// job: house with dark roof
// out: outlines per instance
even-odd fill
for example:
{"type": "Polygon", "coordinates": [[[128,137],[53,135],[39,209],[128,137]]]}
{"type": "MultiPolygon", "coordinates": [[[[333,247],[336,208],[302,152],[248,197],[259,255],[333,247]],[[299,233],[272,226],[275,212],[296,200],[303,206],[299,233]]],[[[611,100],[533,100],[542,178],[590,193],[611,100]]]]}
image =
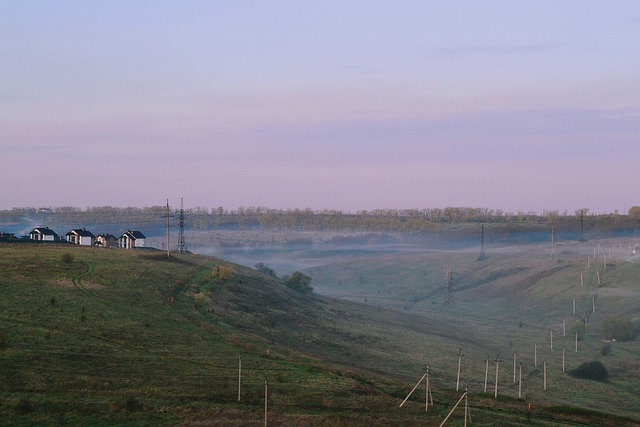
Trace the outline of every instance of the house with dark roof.
{"type": "Polygon", "coordinates": [[[134,231],[128,230],[118,239],[119,247],[125,249],[141,248],[145,247],[145,242],[146,236],[139,231],[134,231]]]}
{"type": "Polygon", "coordinates": [[[29,233],[29,239],[37,241],[54,241],[58,240],[59,235],[52,230],[47,227],[37,227],[29,233]]]}
{"type": "Polygon", "coordinates": [[[110,234],[106,233],[101,233],[96,236],[94,245],[96,246],[103,247],[116,247],[118,243],[118,239],[114,236],[110,234]]]}
{"type": "Polygon", "coordinates": [[[14,233],[10,233],[0,232],[0,241],[12,241],[17,240],[17,239],[14,233]]]}
{"type": "Polygon", "coordinates": [[[92,246],[96,237],[89,231],[84,228],[82,229],[73,229],[66,234],[66,241],[70,243],[85,246],[92,246]]]}

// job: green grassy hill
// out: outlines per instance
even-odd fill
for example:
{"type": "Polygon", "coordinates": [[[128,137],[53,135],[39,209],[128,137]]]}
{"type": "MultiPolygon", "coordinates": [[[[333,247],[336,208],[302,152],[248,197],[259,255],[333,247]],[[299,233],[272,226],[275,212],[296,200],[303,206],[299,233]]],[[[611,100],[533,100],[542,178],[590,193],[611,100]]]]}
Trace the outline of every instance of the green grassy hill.
{"type": "MultiPolygon", "coordinates": [[[[513,386],[497,401],[482,393],[474,376],[482,370],[485,353],[494,352],[498,339],[485,343],[485,327],[475,330],[466,322],[453,322],[454,311],[448,312],[417,293],[410,308],[394,310],[300,294],[282,285],[280,281],[251,269],[206,256],[174,255],[168,259],[163,252],[96,249],[62,245],[0,244],[0,425],[263,425],[265,382],[268,388],[268,418],[270,425],[439,425],[462,393],[455,390],[455,354],[461,345],[465,350],[464,384],[469,384],[474,425],[527,425],[526,406],[529,401],[537,402],[533,415],[538,425],[563,424],[565,418],[601,425],[637,425],[634,420],[617,416],[633,416],[632,406],[638,403],[631,390],[635,377],[614,373],[613,385],[563,379],[562,387],[584,387],[586,399],[547,398],[532,389],[527,400],[513,399],[513,386]],[[435,406],[424,414],[424,390],[418,391],[401,410],[398,406],[430,363],[435,406]],[[588,400],[597,394],[617,396],[621,390],[624,402],[610,408],[588,400]],[[617,415],[566,407],[552,407],[557,403],[573,404],[617,415]],[[242,362],[240,401],[238,397],[238,364],[242,362]]],[[[613,349],[612,356],[631,363],[638,344],[613,349]]],[[[620,265],[613,270],[622,277],[636,272],[620,265]]],[[[409,305],[389,292],[388,304],[409,305]]],[[[374,279],[363,279],[372,289],[367,294],[377,295],[374,279]]],[[[452,416],[452,423],[462,423],[460,410],[452,416]]],[[[533,384],[541,374],[527,370],[533,384]]],[[[473,303],[457,298],[456,308],[473,303]]],[[[422,267],[415,274],[436,276],[422,267]]],[[[468,278],[468,283],[476,283],[483,274],[468,278]]],[[[519,328],[516,321],[501,334],[519,328]]],[[[500,382],[509,383],[503,370],[500,382]]],[[[606,302],[603,290],[598,298],[606,302]]]]}
{"type": "MultiPolygon", "coordinates": [[[[567,404],[632,416],[640,403],[636,385],[640,380],[640,344],[637,339],[629,342],[605,342],[605,326],[611,317],[620,316],[630,320],[637,330],[640,319],[640,266],[620,240],[587,243],[567,242],[556,245],[552,258],[549,245],[530,245],[502,248],[490,248],[486,261],[478,261],[478,251],[442,251],[389,255],[337,265],[324,266],[305,270],[312,276],[317,290],[328,295],[419,316],[426,324],[436,320],[446,328],[433,327],[430,334],[454,337],[465,354],[460,375],[474,390],[484,389],[486,359],[494,368],[497,353],[502,360],[500,378],[505,395],[518,397],[517,385],[513,385],[513,358],[515,352],[517,368],[522,362],[524,382],[522,395],[540,405],[567,404]],[[600,359],[610,370],[610,382],[603,384],[573,379],[565,373],[585,362],[600,359]],[[576,321],[586,319],[587,337],[580,336],[577,353],[572,328],[576,321]],[[547,390],[543,390],[544,362],[548,367],[547,390]],[[451,294],[444,287],[449,270],[451,294]],[[468,340],[457,331],[465,331],[474,337],[468,340]],[[607,267],[602,256],[607,253],[607,267]],[[564,349],[565,372],[562,371],[564,349]],[[573,313],[573,300],[577,309],[573,313]]],[[[439,346],[432,352],[426,351],[426,358],[455,376],[456,360],[454,351],[439,346]]],[[[494,371],[489,374],[489,390],[496,375],[494,371]]]]}

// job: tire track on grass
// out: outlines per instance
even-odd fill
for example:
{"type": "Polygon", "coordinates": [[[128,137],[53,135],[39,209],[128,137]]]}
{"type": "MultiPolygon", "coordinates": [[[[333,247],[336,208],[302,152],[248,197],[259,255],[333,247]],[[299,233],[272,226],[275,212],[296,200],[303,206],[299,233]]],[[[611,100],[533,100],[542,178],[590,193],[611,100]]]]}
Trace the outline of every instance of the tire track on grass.
{"type": "Polygon", "coordinates": [[[100,298],[93,293],[88,290],[82,283],[82,278],[89,275],[93,273],[95,268],[93,262],[83,262],[86,266],[86,270],[83,272],[77,274],[72,277],[72,282],[76,288],[80,290],[84,294],[88,297],[106,306],[113,308],[120,308],[100,298]]]}

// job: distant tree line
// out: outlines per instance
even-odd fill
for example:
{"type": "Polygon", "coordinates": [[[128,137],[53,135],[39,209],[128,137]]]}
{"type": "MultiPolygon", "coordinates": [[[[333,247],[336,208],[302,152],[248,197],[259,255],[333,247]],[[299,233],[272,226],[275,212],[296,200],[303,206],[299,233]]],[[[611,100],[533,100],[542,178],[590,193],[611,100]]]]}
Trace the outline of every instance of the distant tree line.
{"type": "Polygon", "coordinates": [[[100,207],[89,207],[85,209],[74,207],[35,208],[16,208],[0,211],[0,231],[7,226],[18,224],[34,223],[40,226],[47,226],[59,232],[65,232],[73,228],[99,228],[101,232],[108,232],[117,234],[122,230],[132,229],[151,230],[161,227],[166,221],[166,207],[158,206],[140,208],[134,207],[121,207],[104,206],[100,207]]]}
{"type": "MultiPolygon", "coordinates": [[[[631,234],[640,228],[640,206],[634,206],[626,213],[593,214],[587,209],[580,209],[572,213],[555,211],[510,213],[495,209],[463,207],[429,208],[425,209],[382,209],[351,212],[338,210],[284,209],[274,209],[262,207],[240,207],[236,209],[226,209],[222,207],[211,209],[197,207],[186,210],[187,226],[190,230],[237,229],[328,231],[395,232],[419,233],[476,229],[478,224],[486,224],[495,236],[506,235],[521,230],[534,231],[548,230],[551,223],[558,232],[572,233],[572,237],[578,237],[579,233],[617,233],[631,234]]],[[[39,225],[60,228],[89,227],[93,224],[110,225],[115,229],[121,226],[151,231],[164,229],[166,222],[166,206],[136,207],[121,207],[103,206],[99,207],[16,208],[0,211],[0,224],[22,223],[26,219],[38,221],[39,225]]],[[[171,220],[175,223],[177,212],[173,211],[171,220]]]]}

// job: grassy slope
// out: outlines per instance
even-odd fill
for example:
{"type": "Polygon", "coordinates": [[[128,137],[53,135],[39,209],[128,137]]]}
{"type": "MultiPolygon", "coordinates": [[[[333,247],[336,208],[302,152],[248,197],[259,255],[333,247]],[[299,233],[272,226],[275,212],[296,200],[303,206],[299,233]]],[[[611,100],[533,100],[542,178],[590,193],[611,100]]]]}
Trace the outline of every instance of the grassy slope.
{"type": "MultiPolygon", "coordinates": [[[[604,242],[598,247],[596,242],[558,244],[553,259],[549,255],[549,247],[540,245],[490,250],[486,262],[477,262],[478,252],[427,252],[420,254],[401,254],[354,262],[347,265],[319,267],[307,270],[319,292],[382,307],[388,307],[423,317],[425,322],[436,320],[451,330],[473,331],[474,340],[465,341],[463,336],[457,336],[458,344],[465,352],[461,376],[475,390],[484,388],[485,360],[490,359],[489,390],[493,383],[496,353],[501,355],[500,381],[506,395],[517,397],[517,387],[513,384],[513,353],[523,366],[524,394],[528,399],[543,405],[558,403],[580,406],[619,414],[634,415],[640,402],[635,386],[640,380],[640,372],[637,365],[640,355],[640,342],[614,343],[610,356],[602,356],[602,321],[609,315],[624,314],[636,319],[640,318],[640,292],[637,287],[640,265],[626,261],[627,251],[619,251],[619,242],[604,242]],[[585,361],[600,360],[609,368],[611,380],[607,385],[576,380],[562,373],[562,351],[565,347],[565,366],[568,371],[585,361]],[[579,352],[575,353],[575,340],[570,331],[573,321],[587,317],[589,337],[579,343],[579,352]],[[445,305],[445,273],[450,267],[455,301],[454,305],[445,305]],[[615,243],[617,248],[613,250],[605,270],[601,254],[615,243]],[[548,391],[543,390],[543,367],[546,360],[548,368],[548,391]],[[587,253],[592,256],[596,247],[598,261],[587,268],[587,253]],[[596,313],[592,313],[592,296],[596,297],[596,313]],[[576,315],[572,309],[572,299],[576,298],[576,315]],[[555,347],[551,350],[551,331],[555,347]],[[601,280],[600,287],[597,282],[599,272],[601,280]],[[582,274],[584,286],[579,283],[582,274]]],[[[429,355],[429,360],[455,374],[457,359],[453,350],[439,346],[435,355],[429,355]]],[[[448,333],[433,327],[432,333],[448,333]]]]}
{"type": "MultiPolygon", "coordinates": [[[[251,269],[229,265],[218,259],[188,255],[166,259],[162,253],[90,249],[49,245],[0,245],[0,418],[5,425],[62,424],[88,425],[202,423],[206,425],[254,425],[262,421],[264,380],[269,378],[270,422],[279,425],[419,425],[426,420],[417,396],[400,411],[396,407],[421,374],[425,363],[432,363],[436,407],[429,410],[428,423],[437,425],[459,395],[453,389],[451,360],[439,355],[453,353],[462,341],[482,352],[474,333],[433,317],[425,321],[424,313],[407,314],[300,295],[251,269]],[[242,354],[243,376],[242,402],[237,402],[237,355],[242,354]],[[225,279],[216,274],[218,267],[234,269],[225,279]],[[74,258],[69,264],[62,261],[65,252],[74,258]]],[[[477,395],[473,399],[475,425],[494,425],[497,419],[512,426],[524,421],[523,403],[514,401],[499,402],[477,395]]],[[[535,416],[550,416],[542,408],[535,416]]],[[[610,425],[620,425],[623,420],[617,419],[610,425]]]]}

